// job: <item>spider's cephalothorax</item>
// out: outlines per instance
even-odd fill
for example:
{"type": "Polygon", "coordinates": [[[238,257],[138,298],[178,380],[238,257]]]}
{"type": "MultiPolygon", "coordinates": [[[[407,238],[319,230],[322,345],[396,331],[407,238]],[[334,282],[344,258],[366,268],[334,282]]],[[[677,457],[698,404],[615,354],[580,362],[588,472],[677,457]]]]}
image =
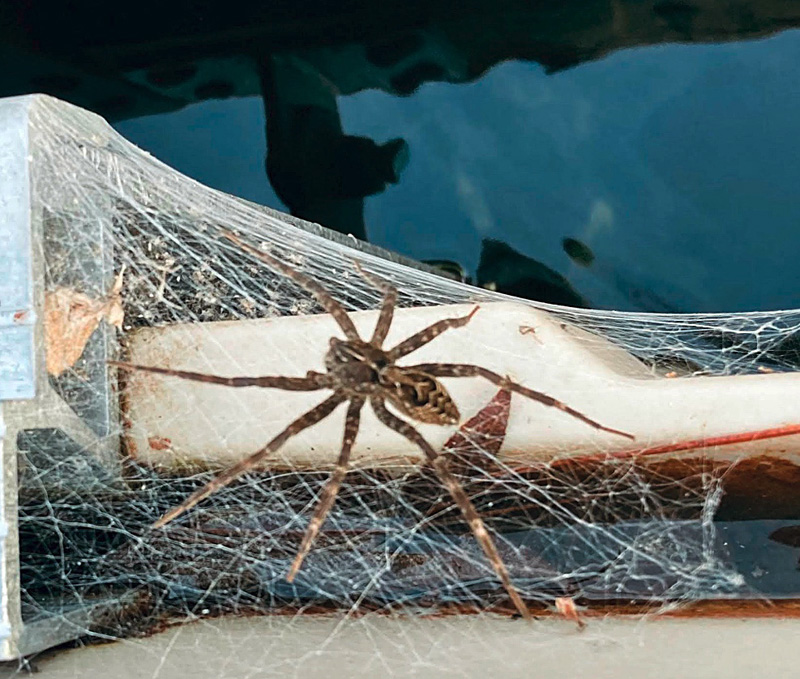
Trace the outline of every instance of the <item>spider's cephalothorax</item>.
{"type": "Polygon", "coordinates": [[[369,396],[375,393],[380,393],[403,414],[420,422],[440,425],[457,424],[460,419],[458,408],[442,383],[432,376],[419,370],[394,365],[386,351],[362,341],[345,341],[332,337],[325,361],[329,376],[342,388],[356,395],[369,396]]]}
{"type": "Polygon", "coordinates": [[[314,296],[340,327],[347,340],[332,338],[325,360],[327,373],[310,372],[304,377],[268,376],[225,377],[157,367],[110,362],[123,369],[144,371],[196,381],[233,387],[256,387],[298,391],[332,390],[332,394],[288,425],[260,450],[221,473],[159,519],[153,527],[163,526],[210,495],[258,465],[276,451],[290,438],[324,419],[343,403],[348,403],[341,450],[334,471],[324,488],[286,579],[293,580],[334,502],[348,467],[350,454],[359,428],[361,410],[368,400],[379,421],[407,439],[421,450],[457,504],[516,608],[526,619],[531,617],[528,608],[513,585],[499,552],[470,499],[448,467],[447,462],[410,423],[391,412],[386,406],[387,402],[403,415],[420,422],[436,424],[456,424],[459,420],[459,410],[438,378],[479,377],[549,407],[554,407],[596,429],[633,439],[631,435],[602,425],[549,395],[530,389],[481,366],[466,364],[438,363],[398,366],[396,362],[433,340],[447,330],[467,325],[477,311],[477,306],[468,315],[440,320],[409,337],[390,349],[382,348],[392,321],[398,292],[388,283],[356,267],[363,277],[381,291],[384,296],[375,329],[369,342],[361,339],[349,314],[319,283],[272,256],[245,243],[233,233],[223,231],[223,236],[238,248],[237,255],[243,251],[281,272],[314,296]]]}
{"type": "Polygon", "coordinates": [[[367,395],[373,392],[379,383],[381,370],[388,364],[386,352],[363,341],[345,341],[334,337],[329,340],[329,349],[325,357],[325,364],[329,378],[341,387],[355,394],[367,395]]]}

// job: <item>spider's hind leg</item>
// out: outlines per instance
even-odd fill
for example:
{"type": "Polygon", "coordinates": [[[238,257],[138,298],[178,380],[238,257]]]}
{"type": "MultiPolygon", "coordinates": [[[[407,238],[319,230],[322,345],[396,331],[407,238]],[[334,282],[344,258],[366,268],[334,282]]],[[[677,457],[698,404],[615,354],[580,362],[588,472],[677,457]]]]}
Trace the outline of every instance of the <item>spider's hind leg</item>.
{"type": "Polygon", "coordinates": [[[324,419],[338,407],[345,399],[345,395],[341,391],[336,391],[328,398],[296,419],[277,435],[266,445],[248,457],[238,462],[216,476],[204,486],[185,499],[181,504],[172,508],[153,524],[153,528],[160,528],[169,523],[204,499],[230,483],[255,467],[271,454],[277,451],[287,440],[324,419]]]}
{"type": "Polygon", "coordinates": [[[449,469],[447,459],[437,453],[418,431],[409,423],[397,417],[388,410],[382,398],[372,397],[371,403],[376,416],[385,425],[403,436],[421,449],[464,516],[475,538],[480,545],[511,600],[524,619],[532,619],[531,613],[518,592],[511,582],[509,573],[483,521],[461,485],[449,469]]]}

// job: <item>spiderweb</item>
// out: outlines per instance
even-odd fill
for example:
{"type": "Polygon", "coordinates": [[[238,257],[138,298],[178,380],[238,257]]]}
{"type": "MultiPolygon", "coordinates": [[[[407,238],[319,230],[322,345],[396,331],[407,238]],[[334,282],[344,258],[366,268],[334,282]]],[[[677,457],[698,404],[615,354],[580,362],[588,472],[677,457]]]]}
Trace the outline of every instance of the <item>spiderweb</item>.
{"type": "MultiPolygon", "coordinates": [[[[29,162],[37,324],[37,399],[0,403],[6,435],[2,454],[19,458],[18,517],[5,517],[18,531],[20,618],[15,624],[63,629],[50,643],[76,638],[115,639],[145,635],[186,619],[250,615],[373,614],[511,616],[513,608],[460,513],[431,470],[389,438],[363,448],[295,583],[284,578],[341,443],[341,422],[232,484],[160,531],[149,529],[153,522],[265,436],[260,426],[281,428],[309,406],[280,391],[261,390],[266,408],[235,424],[198,406],[195,388],[183,381],[147,377],[135,389],[106,365],[139,345],[159,345],[173,328],[188,329],[199,345],[170,344],[170,360],[203,367],[205,349],[233,357],[232,370],[247,364],[246,352],[269,356],[286,376],[317,369],[328,346],[305,334],[265,334],[263,341],[227,346],[215,327],[241,327],[265,318],[283,323],[322,312],[312,295],[221,237],[227,230],[274,254],[323,285],[350,312],[378,309],[382,295],[354,271],[353,260],[399,287],[401,309],[425,307],[435,320],[442,305],[477,304],[486,309],[507,298],[450,281],[261,207],[208,189],[168,168],[119,137],[100,119],[48,98],[29,99],[29,162]],[[217,451],[186,456],[158,431],[135,434],[143,412],[154,422],[188,421],[186,436],[217,451]],[[308,350],[318,364],[302,363],[308,350]]],[[[770,495],[793,472],[800,415],[788,399],[800,358],[800,312],[667,316],[571,310],[518,301],[528,309],[544,309],[556,326],[579,332],[591,355],[593,341],[623,353],[639,373],[633,385],[619,377],[620,412],[639,399],[636,384],[675,384],[674,400],[638,419],[603,424],[631,428],[638,441],[604,438],[577,422],[580,446],[541,432],[569,417],[484,384],[462,409],[462,427],[444,428],[435,440],[490,529],[515,584],[535,613],[545,614],[566,601],[581,609],[666,611],[696,601],[793,593],[792,584],[761,587],[729,538],[734,520],[791,520],[797,509],[789,498],[770,495]],[[715,376],[731,378],[705,398],[735,412],[737,380],[746,380],[749,418],[734,414],[715,429],[689,416],[666,434],[659,425],[692,385],[715,376]],[[534,415],[520,425],[514,414],[525,407],[534,415]]],[[[572,378],[565,393],[553,394],[578,408],[582,363],[556,367],[572,378]]],[[[451,331],[480,354],[491,350],[490,341],[468,327],[451,331]]],[[[522,325],[510,332],[535,348],[548,338],[522,325]]],[[[226,387],[202,387],[246,410],[226,387]]],[[[505,356],[524,365],[527,356],[505,356]]]]}

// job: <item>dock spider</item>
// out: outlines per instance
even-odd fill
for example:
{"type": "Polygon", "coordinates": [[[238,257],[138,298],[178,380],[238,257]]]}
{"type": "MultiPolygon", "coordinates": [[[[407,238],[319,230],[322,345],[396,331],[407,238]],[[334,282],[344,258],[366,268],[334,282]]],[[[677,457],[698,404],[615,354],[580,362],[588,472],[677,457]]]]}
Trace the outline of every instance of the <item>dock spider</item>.
{"type": "Polygon", "coordinates": [[[348,469],[348,461],[359,427],[361,409],[368,400],[379,421],[419,447],[458,506],[516,608],[524,618],[530,618],[530,612],[510,580],[509,574],[493,541],[467,494],[448,468],[446,459],[438,454],[411,423],[389,411],[388,403],[403,417],[421,422],[444,425],[459,424],[459,410],[439,378],[481,377],[501,387],[549,407],[554,407],[596,429],[631,438],[629,434],[604,426],[553,397],[518,384],[508,378],[477,365],[433,363],[399,367],[397,361],[430,342],[447,330],[466,326],[478,310],[477,306],[466,316],[439,320],[389,349],[382,348],[393,318],[398,292],[390,283],[365,272],[357,265],[358,272],[384,295],[374,332],[368,341],[362,340],[346,310],[317,282],[270,255],[246,244],[235,235],[226,231],[223,236],[252,256],[288,277],[311,294],[338,324],[346,339],[331,337],[325,360],[326,373],[310,371],[303,377],[277,376],[223,377],[199,373],[117,362],[111,363],[122,369],[142,371],[196,381],[233,387],[257,387],[296,391],[332,390],[332,394],[316,406],[296,419],[261,449],[224,471],[158,520],[153,527],[163,526],[249,470],[278,449],[290,438],[324,419],[343,403],[348,402],[342,446],[334,471],[324,487],[295,558],[287,574],[287,580],[292,582],[334,502],[348,469]]]}

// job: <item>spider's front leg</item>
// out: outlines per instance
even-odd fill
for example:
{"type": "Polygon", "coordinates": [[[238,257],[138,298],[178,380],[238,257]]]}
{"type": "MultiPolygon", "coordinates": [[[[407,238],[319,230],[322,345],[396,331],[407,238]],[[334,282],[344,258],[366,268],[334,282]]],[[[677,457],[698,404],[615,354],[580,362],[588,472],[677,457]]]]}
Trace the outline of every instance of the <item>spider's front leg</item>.
{"type": "Polygon", "coordinates": [[[390,328],[392,322],[398,294],[398,290],[387,281],[364,270],[358,261],[354,260],[353,264],[358,273],[368,282],[384,294],[379,315],[370,343],[374,348],[381,348],[390,328]]]}
{"type": "Polygon", "coordinates": [[[411,336],[387,352],[387,358],[390,362],[394,362],[430,342],[444,332],[449,329],[461,327],[469,323],[480,308],[479,306],[475,306],[468,315],[461,317],[446,318],[436,322],[411,336]]]}
{"type": "Polygon", "coordinates": [[[270,267],[282,273],[314,296],[319,303],[333,318],[350,341],[359,341],[359,336],[352,320],[343,306],[333,298],[325,288],[312,278],[289,266],[275,257],[246,243],[234,233],[226,229],[221,229],[221,235],[242,250],[265,263],[270,267]]]}

